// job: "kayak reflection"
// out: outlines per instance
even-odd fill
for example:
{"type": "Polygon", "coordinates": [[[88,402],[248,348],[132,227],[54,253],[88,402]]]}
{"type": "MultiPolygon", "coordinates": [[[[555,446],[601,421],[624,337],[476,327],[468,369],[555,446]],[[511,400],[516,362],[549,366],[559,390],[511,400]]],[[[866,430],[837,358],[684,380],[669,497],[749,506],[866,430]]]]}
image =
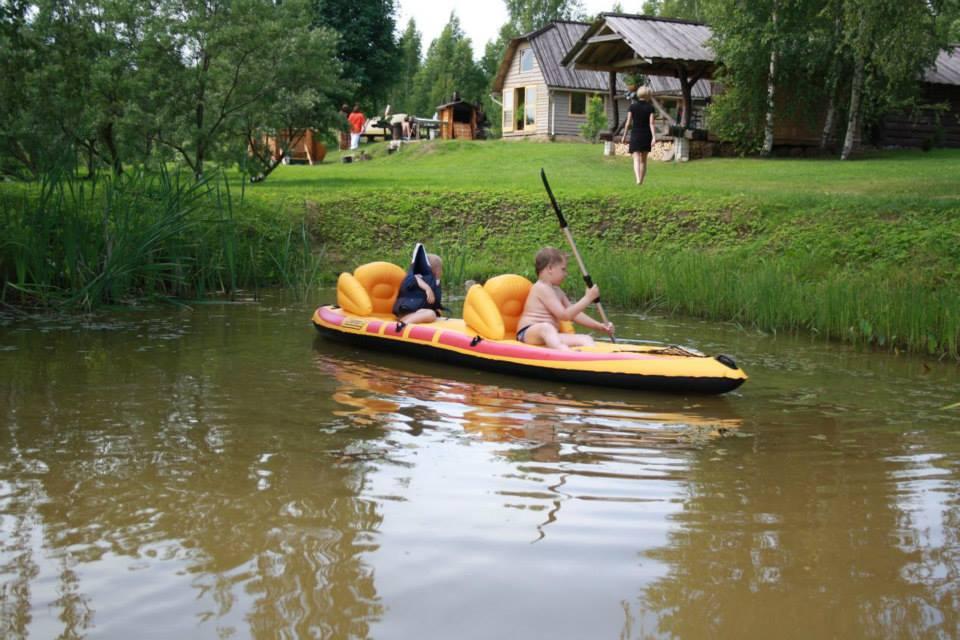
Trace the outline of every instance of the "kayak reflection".
{"type": "Polygon", "coordinates": [[[414,366],[403,360],[403,368],[381,365],[366,354],[359,354],[319,340],[316,344],[316,365],[338,383],[333,398],[341,407],[333,412],[359,426],[379,425],[386,428],[402,428],[419,435],[424,429],[454,429],[486,440],[524,445],[507,453],[512,457],[530,455],[533,459],[560,460],[561,444],[576,446],[578,459],[599,462],[617,456],[620,450],[641,447],[693,447],[712,439],[735,435],[743,422],[722,399],[690,401],[681,397],[647,397],[616,390],[569,388],[523,380],[521,386],[512,387],[486,382],[483,373],[471,372],[453,378],[459,371],[454,367],[424,365],[414,366]]]}

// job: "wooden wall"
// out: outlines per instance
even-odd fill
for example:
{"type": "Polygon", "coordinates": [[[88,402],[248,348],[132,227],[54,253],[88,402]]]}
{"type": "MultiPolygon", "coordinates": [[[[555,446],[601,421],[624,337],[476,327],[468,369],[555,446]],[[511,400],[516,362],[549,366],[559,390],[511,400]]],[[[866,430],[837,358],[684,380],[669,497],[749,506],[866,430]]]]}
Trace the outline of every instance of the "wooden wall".
{"type": "Polygon", "coordinates": [[[960,86],[925,84],[922,96],[925,103],[943,103],[948,106],[946,112],[933,109],[920,109],[890,113],[884,117],[877,133],[877,144],[881,146],[922,147],[928,144],[956,148],[960,148],[960,86]]]}
{"type": "MultiPolygon", "coordinates": [[[[550,113],[553,124],[549,132],[555,135],[566,137],[570,136],[583,137],[579,129],[586,121],[586,115],[570,115],[570,100],[573,92],[556,89],[553,93],[553,98],[550,108],[550,113]]],[[[619,116],[622,123],[626,118],[628,104],[625,98],[618,97],[619,116]]],[[[604,100],[604,104],[609,127],[613,119],[613,111],[610,101],[606,95],[602,93],[604,100]]],[[[588,102],[594,93],[590,91],[587,95],[588,102]]]]}

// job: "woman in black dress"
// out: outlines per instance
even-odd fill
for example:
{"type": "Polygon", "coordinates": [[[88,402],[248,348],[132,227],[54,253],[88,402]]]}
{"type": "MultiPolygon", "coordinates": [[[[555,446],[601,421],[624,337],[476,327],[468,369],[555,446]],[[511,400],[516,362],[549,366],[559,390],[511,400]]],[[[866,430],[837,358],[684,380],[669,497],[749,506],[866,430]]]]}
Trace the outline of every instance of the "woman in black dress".
{"type": "Polygon", "coordinates": [[[637,185],[641,185],[645,178],[647,167],[647,156],[656,140],[654,121],[654,109],[649,100],[651,96],[651,91],[649,87],[645,86],[640,88],[630,106],[621,143],[625,140],[627,132],[631,133],[630,138],[629,151],[633,157],[634,171],[637,185]],[[632,123],[633,130],[629,131],[632,123]]]}

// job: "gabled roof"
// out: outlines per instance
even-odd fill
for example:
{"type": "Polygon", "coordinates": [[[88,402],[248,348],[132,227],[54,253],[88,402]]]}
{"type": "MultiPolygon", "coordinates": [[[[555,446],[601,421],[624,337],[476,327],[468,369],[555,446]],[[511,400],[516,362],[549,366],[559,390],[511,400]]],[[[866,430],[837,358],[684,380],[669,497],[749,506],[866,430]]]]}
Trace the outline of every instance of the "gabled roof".
{"type": "MultiPolygon", "coordinates": [[[[582,70],[564,66],[560,63],[568,51],[587,31],[590,25],[582,22],[568,21],[555,21],[535,31],[513,39],[509,44],[499,67],[493,83],[493,90],[500,93],[519,45],[526,41],[530,42],[545,82],[551,88],[590,91],[605,93],[609,91],[609,72],[582,70]]],[[[648,83],[656,95],[680,93],[680,84],[676,78],[660,76],[648,76],[648,83]]],[[[697,99],[710,96],[710,85],[702,80],[694,87],[693,94],[697,99]]],[[[617,91],[622,94],[626,89],[623,79],[617,76],[617,91]]]]}
{"type": "Polygon", "coordinates": [[[940,52],[934,64],[934,68],[928,71],[924,75],[924,81],[931,84],[960,85],[960,45],[954,45],[945,50],[940,52]]]}
{"type": "Polygon", "coordinates": [[[651,74],[674,75],[678,63],[707,70],[712,69],[716,64],[715,54],[708,44],[713,32],[708,25],[695,22],[638,15],[614,13],[601,13],[563,57],[560,64],[599,70],[615,68],[625,69],[639,66],[643,72],[651,74]]]}
{"type": "MultiPolygon", "coordinates": [[[[529,41],[536,57],[545,82],[549,87],[576,89],[594,91],[609,91],[609,79],[607,73],[569,69],[561,66],[559,62],[566,52],[588,27],[587,23],[571,21],[555,21],[529,33],[513,38],[508,45],[493,82],[493,90],[500,93],[518,48],[523,43],[529,41]]],[[[622,81],[618,80],[617,89],[623,92],[626,88],[622,81]]]]}
{"type": "MultiPolygon", "coordinates": [[[[560,62],[566,53],[589,27],[588,23],[576,22],[556,21],[529,39],[537,59],[547,85],[553,87],[601,91],[609,91],[609,74],[603,72],[578,70],[562,66],[560,62]]],[[[626,87],[622,80],[618,78],[617,91],[625,91],[626,87]]]]}

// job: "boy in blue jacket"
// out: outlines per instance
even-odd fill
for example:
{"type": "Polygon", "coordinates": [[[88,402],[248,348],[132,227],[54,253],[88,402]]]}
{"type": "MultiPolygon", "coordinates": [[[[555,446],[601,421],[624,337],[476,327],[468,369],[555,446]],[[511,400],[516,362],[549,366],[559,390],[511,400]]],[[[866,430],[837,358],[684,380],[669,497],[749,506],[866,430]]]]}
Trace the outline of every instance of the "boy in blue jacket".
{"type": "Polygon", "coordinates": [[[407,275],[401,283],[393,311],[400,321],[406,323],[430,323],[437,319],[442,308],[441,300],[442,294],[440,282],[442,275],[442,259],[435,254],[427,254],[419,243],[414,252],[414,257],[407,275]]]}

